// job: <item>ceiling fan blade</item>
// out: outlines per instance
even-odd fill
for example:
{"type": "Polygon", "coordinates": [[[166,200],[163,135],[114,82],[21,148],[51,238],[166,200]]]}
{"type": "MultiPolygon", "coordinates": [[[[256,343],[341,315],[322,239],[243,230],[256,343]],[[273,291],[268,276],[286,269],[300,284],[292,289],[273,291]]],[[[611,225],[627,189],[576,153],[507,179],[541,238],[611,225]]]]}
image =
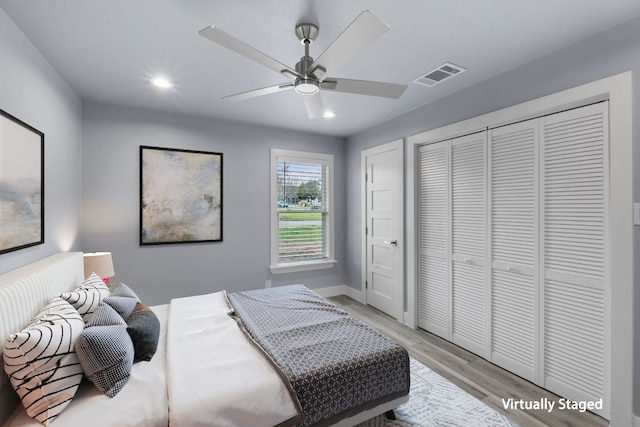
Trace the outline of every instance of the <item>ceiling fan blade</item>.
{"type": "Polygon", "coordinates": [[[243,56],[277,72],[284,75],[289,78],[294,79],[300,75],[293,69],[285,65],[265,54],[252,47],[231,35],[213,26],[209,26],[199,31],[199,34],[204,37],[243,56]]]}
{"type": "Polygon", "coordinates": [[[248,99],[269,94],[291,89],[295,86],[292,82],[283,84],[267,87],[248,91],[232,95],[226,96],[221,98],[230,101],[239,101],[248,99]]]}
{"type": "Polygon", "coordinates": [[[310,119],[321,117],[323,116],[325,111],[323,102],[319,92],[313,95],[307,95],[303,96],[305,105],[308,115],[310,119]]]}
{"type": "Polygon", "coordinates": [[[365,10],[351,23],[311,65],[310,69],[320,81],[325,74],[333,72],[354,56],[358,52],[363,49],[387,31],[390,28],[369,11],[365,10]]]}
{"type": "Polygon", "coordinates": [[[374,96],[397,99],[403,94],[407,87],[406,85],[391,83],[345,79],[338,79],[330,78],[320,83],[320,87],[325,90],[374,96]]]}

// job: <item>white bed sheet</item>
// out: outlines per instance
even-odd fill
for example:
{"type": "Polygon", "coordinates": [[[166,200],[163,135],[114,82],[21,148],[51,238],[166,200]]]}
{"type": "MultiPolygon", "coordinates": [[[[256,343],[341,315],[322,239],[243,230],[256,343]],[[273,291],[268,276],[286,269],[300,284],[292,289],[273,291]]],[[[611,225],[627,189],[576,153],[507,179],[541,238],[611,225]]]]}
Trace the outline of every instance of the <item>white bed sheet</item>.
{"type": "MultiPolygon", "coordinates": [[[[160,336],[157,351],[150,362],[139,362],[134,365],[131,377],[127,385],[114,398],[110,398],[100,392],[88,380],[84,380],[72,402],[65,409],[59,417],[51,423],[52,427],[74,427],[78,426],[105,427],[135,427],[143,425],[147,427],[168,426],[168,410],[167,385],[165,371],[166,360],[165,353],[169,304],[151,307],[160,320],[160,336]]],[[[26,415],[24,408],[20,405],[2,427],[37,427],[42,425],[26,415]]]]}
{"type": "Polygon", "coordinates": [[[168,388],[170,405],[170,426],[177,427],[210,426],[227,427],[270,427],[292,419],[298,415],[287,387],[270,364],[246,338],[234,320],[227,315],[230,309],[224,291],[211,294],[175,299],[171,301],[167,343],[168,388]]]}

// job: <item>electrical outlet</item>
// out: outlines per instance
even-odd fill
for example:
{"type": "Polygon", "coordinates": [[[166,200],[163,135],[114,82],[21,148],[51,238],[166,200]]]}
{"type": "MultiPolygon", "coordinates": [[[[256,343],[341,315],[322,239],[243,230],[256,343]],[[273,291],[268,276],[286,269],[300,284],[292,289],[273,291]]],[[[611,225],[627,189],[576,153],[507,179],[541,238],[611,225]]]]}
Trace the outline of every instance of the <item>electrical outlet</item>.
{"type": "Polygon", "coordinates": [[[640,203],[635,203],[633,204],[634,216],[634,225],[640,225],[640,203]]]}
{"type": "Polygon", "coordinates": [[[271,280],[266,280],[265,284],[265,288],[271,288],[271,280]]]}

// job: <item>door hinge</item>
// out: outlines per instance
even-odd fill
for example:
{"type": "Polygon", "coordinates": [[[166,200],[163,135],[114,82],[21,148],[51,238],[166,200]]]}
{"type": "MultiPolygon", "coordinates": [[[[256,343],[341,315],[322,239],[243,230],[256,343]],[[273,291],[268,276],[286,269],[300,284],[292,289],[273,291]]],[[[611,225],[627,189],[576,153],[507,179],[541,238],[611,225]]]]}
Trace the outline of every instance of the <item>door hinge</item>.
{"type": "Polygon", "coordinates": [[[368,235],[368,227],[365,227],[365,234],[368,235]]]}
{"type": "Polygon", "coordinates": [[[368,181],[368,173],[365,173],[365,181],[368,181]]]}
{"type": "Polygon", "coordinates": [[[365,281],[365,289],[368,289],[368,281],[365,281]]]}

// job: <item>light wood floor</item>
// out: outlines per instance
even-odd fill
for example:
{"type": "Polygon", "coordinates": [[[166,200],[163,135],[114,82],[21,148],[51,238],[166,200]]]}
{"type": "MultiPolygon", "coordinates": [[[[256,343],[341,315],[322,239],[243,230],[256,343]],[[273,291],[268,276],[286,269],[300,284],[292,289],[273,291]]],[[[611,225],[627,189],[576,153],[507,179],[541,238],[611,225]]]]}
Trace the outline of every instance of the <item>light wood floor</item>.
{"type": "Polygon", "coordinates": [[[608,426],[608,422],[599,416],[588,412],[582,413],[572,410],[558,410],[558,403],[555,404],[555,409],[550,413],[545,410],[515,410],[505,411],[501,398],[523,399],[528,401],[546,398],[557,402],[559,397],[457,346],[423,330],[414,330],[405,326],[383,313],[369,306],[364,305],[346,296],[330,297],[333,302],[352,314],[366,322],[384,334],[389,336],[405,347],[411,356],[450,381],[496,410],[504,414],[522,427],[561,426],[587,427],[592,426],[608,426]]]}

